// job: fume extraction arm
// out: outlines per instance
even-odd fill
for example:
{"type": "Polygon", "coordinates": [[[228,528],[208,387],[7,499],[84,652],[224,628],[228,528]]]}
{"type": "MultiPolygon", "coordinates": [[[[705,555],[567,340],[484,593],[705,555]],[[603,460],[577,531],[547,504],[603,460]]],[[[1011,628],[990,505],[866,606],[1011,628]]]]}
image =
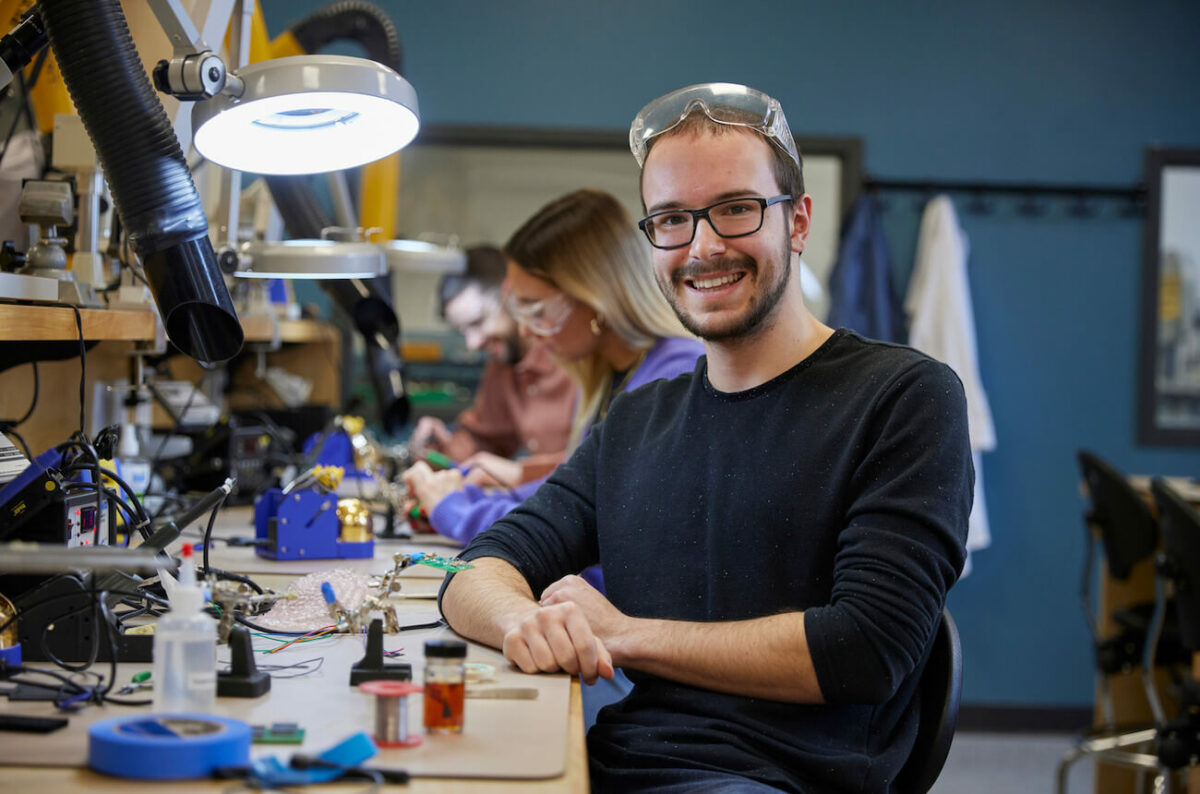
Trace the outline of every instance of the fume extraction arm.
{"type": "Polygon", "coordinates": [[[64,83],[95,149],[131,247],[139,257],[170,341],[185,354],[206,364],[228,360],[241,350],[244,335],[208,235],[208,224],[190,172],[169,119],[142,66],[118,0],[41,0],[0,43],[0,53],[9,79],[48,43],[57,58],[64,83]]]}

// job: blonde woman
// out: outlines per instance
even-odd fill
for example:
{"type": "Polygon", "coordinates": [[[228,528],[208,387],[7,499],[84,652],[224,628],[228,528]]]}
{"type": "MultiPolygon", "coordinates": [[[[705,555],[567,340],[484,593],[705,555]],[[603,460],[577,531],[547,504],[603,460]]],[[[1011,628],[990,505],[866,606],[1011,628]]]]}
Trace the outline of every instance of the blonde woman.
{"type": "MultiPolygon", "coordinates": [[[[688,336],[656,285],[645,240],[616,198],[598,190],[579,190],[548,203],[514,233],[504,249],[508,261],[504,303],[527,339],[545,346],[580,387],[568,447],[569,455],[594,423],[603,419],[614,396],[654,380],[692,372],[703,349],[699,342],[688,336]]],[[[466,482],[461,470],[434,471],[420,462],[403,476],[435,531],[465,543],[534,492],[541,479],[502,493],[489,494],[466,482]]],[[[490,472],[503,465],[502,459],[474,458],[466,465],[478,464],[490,472]]],[[[602,585],[597,571],[591,568],[583,575],[598,586],[602,585]]]]}

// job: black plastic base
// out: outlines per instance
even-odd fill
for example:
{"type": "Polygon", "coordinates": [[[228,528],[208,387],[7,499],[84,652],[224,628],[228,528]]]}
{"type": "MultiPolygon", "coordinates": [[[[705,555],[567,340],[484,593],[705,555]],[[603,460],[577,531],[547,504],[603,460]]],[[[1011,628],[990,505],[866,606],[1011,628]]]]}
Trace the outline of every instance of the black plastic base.
{"type": "Polygon", "coordinates": [[[246,627],[238,626],[232,629],[229,641],[231,653],[231,671],[219,671],[217,678],[217,697],[256,698],[269,693],[271,686],[271,678],[266,672],[258,671],[253,656],[252,640],[246,627]]]}
{"type": "Polygon", "coordinates": [[[366,651],[364,657],[350,669],[350,686],[356,686],[362,682],[374,680],[412,681],[412,669],[410,663],[387,663],[383,661],[382,620],[374,619],[368,628],[366,651]]]}

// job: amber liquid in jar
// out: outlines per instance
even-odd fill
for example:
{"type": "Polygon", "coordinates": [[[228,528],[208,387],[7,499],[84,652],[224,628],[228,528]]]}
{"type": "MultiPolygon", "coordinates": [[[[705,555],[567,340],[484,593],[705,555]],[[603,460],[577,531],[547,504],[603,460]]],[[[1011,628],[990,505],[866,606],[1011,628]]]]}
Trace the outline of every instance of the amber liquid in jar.
{"type": "Polygon", "coordinates": [[[424,698],[424,727],[427,734],[455,734],[463,732],[464,720],[466,643],[458,639],[441,638],[425,641],[424,698]]]}
{"type": "Polygon", "coordinates": [[[462,731],[464,722],[465,685],[462,681],[447,683],[427,682],[424,686],[424,726],[427,733],[458,733],[462,731]]]}

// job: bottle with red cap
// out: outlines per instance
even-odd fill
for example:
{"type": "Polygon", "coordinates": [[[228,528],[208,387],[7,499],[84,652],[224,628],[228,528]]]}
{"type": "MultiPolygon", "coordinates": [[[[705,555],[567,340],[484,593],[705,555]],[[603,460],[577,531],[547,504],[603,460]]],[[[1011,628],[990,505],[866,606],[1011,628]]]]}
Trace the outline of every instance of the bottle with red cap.
{"type": "Polygon", "coordinates": [[[215,620],[204,611],[207,598],[196,579],[191,544],[184,544],[178,582],[169,592],[170,611],[158,619],[153,646],[153,711],[162,714],[205,714],[213,712],[216,695],[216,656],[217,634],[215,620]]]}

